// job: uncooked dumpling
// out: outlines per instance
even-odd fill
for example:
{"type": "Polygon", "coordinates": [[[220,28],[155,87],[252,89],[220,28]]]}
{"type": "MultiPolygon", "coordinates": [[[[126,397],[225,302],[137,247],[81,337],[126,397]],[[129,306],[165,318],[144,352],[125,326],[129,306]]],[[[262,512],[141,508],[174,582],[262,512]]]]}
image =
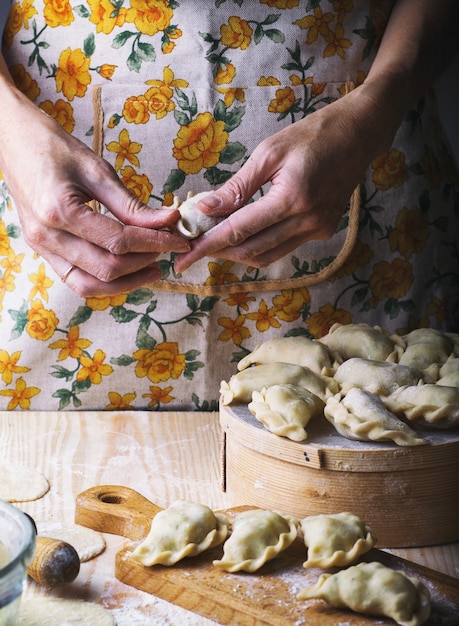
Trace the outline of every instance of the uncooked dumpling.
{"type": "Polygon", "coordinates": [[[233,375],[230,380],[221,382],[220,391],[223,404],[228,405],[234,402],[247,403],[251,401],[253,391],[260,391],[263,387],[267,387],[277,384],[292,384],[307,389],[324,400],[330,395],[337,392],[339,388],[334,379],[318,375],[308,368],[289,363],[275,362],[251,366],[233,375]]]}
{"type": "Polygon", "coordinates": [[[224,553],[222,559],[213,561],[214,566],[229,572],[245,571],[251,573],[256,571],[266,563],[274,558],[289,546],[297,536],[297,522],[294,518],[272,511],[260,509],[254,509],[237,514],[232,525],[232,531],[231,535],[224,545],[224,553]]]}
{"type": "Polygon", "coordinates": [[[400,364],[410,366],[422,371],[425,382],[435,382],[438,377],[438,370],[454,352],[454,344],[448,336],[440,331],[428,328],[420,328],[409,333],[403,337],[406,343],[406,347],[399,360],[400,364]]]}
{"type": "Polygon", "coordinates": [[[373,441],[390,440],[401,446],[412,446],[425,444],[428,442],[423,439],[390,411],[385,406],[379,397],[367,391],[357,388],[353,388],[343,398],[339,394],[328,399],[324,411],[325,416],[342,436],[352,439],[367,441],[373,441]]]}
{"type": "Polygon", "coordinates": [[[238,370],[242,370],[251,365],[256,364],[278,362],[286,362],[307,367],[318,374],[323,374],[328,376],[332,375],[337,366],[328,348],[318,341],[303,336],[293,337],[284,337],[272,338],[259,345],[250,353],[239,361],[238,366],[238,370]]]}
{"type": "Polygon", "coordinates": [[[223,217],[218,217],[210,216],[202,212],[198,207],[198,202],[212,192],[202,192],[195,195],[189,192],[186,199],[182,204],[178,197],[174,195],[174,201],[172,208],[177,208],[181,216],[176,225],[176,229],[180,234],[189,239],[195,238],[207,231],[224,219],[223,217]]]}
{"type": "Polygon", "coordinates": [[[300,521],[305,544],[308,549],[307,558],[303,567],[314,567],[327,568],[337,566],[346,566],[353,562],[361,555],[369,551],[375,544],[376,538],[371,531],[359,517],[349,512],[344,512],[333,514],[321,514],[307,517],[300,521]]]}
{"type": "Polygon", "coordinates": [[[373,327],[363,323],[359,324],[345,324],[335,323],[324,337],[320,338],[320,342],[327,346],[330,350],[339,354],[344,360],[354,357],[359,357],[377,361],[396,360],[397,354],[401,352],[404,346],[402,339],[396,335],[391,335],[386,331],[377,326],[373,327]]]}
{"type": "Polygon", "coordinates": [[[298,600],[321,599],[336,608],[349,608],[356,612],[368,615],[391,618],[401,626],[420,626],[428,620],[431,610],[429,590],[417,579],[408,576],[402,572],[393,570],[377,562],[371,562],[352,566],[335,574],[322,574],[314,585],[303,589],[297,596],[298,600]]]}
{"type": "Polygon", "coordinates": [[[425,427],[446,428],[451,428],[459,425],[459,387],[444,386],[437,384],[423,384],[425,385],[410,386],[398,389],[384,400],[385,405],[396,414],[400,414],[409,420],[425,427]]]}
{"type": "Polygon", "coordinates": [[[323,410],[324,402],[317,396],[306,389],[290,384],[266,386],[259,392],[254,390],[252,394],[252,402],[249,403],[248,407],[252,414],[269,430],[276,435],[286,437],[294,441],[304,441],[307,437],[306,427],[311,418],[323,410]]]}
{"type": "Polygon", "coordinates": [[[173,565],[185,557],[196,556],[204,551],[220,544],[225,540],[228,530],[228,519],[223,514],[216,514],[208,507],[204,505],[186,501],[176,501],[168,508],[156,514],[152,521],[150,532],[144,541],[136,547],[131,556],[135,560],[147,566],[151,566],[156,564],[173,565]]]}
{"type": "Polygon", "coordinates": [[[345,394],[350,389],[357,387],[364,389],[380,396],[388,395],[396,389],[402,386],[409,385],[416,385],[421,379],[421,374],[417,369],[391,362],[377,361],[360,358],[350,358],[340,365],[333,378],[339,383],[341,389],[345,394]]]}

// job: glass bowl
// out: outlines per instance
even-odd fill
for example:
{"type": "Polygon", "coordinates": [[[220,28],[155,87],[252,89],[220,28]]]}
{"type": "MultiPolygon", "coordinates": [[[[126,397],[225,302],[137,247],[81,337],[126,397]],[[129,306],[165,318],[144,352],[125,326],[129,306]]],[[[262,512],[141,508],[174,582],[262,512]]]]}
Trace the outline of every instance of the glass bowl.
{"type": "Polygon", "coordinates": [[[27,568],[33,556],[35,545],[35,530],[32,522],[27,515],[17,508],[6,502],[0,500],[0,626],[14,626],[17,622],[21,597],[27,573],[27,568]]]}

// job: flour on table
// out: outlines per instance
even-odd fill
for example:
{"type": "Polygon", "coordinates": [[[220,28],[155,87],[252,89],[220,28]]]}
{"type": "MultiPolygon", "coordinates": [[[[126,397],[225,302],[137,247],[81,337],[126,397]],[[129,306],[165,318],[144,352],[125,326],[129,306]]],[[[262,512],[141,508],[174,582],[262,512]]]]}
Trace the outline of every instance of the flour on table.
{"type": "Polygon", "coordinates": [[[50,521],[44,522],[37,522],[38,534],[41,536],[63,541],[73,546],[77,552],[81,562],[87,561],[99,555],[105,550],[106,544],[104,537],[99,533],[89,528],[79,525],[70,523],[50,521]]]}
{"type": "Polygon", "coordinates": [[[42,473],[34,469],[13,464],[0,464],[0,498],[9,502],[21,502],[34,500],[38,499],[47,493],[50,487],[48,480],[42,473]]]}
{"type": "Polygon", "coordinates": [[[116,623],[111,613],[98,604],[79,600],[72,600],[42,597],[25,600],[21,603],[20,615],[18,626],[95,626],[116,626],[116,623]]]}

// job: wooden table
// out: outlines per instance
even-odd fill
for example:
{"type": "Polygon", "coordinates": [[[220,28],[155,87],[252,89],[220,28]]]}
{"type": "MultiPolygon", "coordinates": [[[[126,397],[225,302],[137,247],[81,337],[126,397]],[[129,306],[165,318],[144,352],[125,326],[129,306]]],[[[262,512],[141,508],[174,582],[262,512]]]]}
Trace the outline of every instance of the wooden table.
{"type": "MultiPolygon", "coordinates": [[[[175,500],[185,498],[202,502],[216,510],[245,504],[232,501],[221,489],[221,460],[220,447],[221,435],[218,414],[201,412],[60,412],[0,412],[0,460],[38,469],[50,480],[50,492],[38,500],[17,505],[39,521],[74,521],[76,495],[95,485],[124,485],[132,488],[160,506],[165,507],[175,500]]],[[[101,556],[83,564],[76,580],[62,589],[45,590],[30,580],[25,595],[51,595],[97,601],[114,612],[118,626],[168,626],[178,624],[182,626],[210,626],[213,622],[119,582],[114,575],[115,554],[130,542],[122,537],[106,534],[107,549],[101,556]]],[[[392,550],[399,556],[437,570],[459,579],[459,543],[440,546],[392,550]]]]}

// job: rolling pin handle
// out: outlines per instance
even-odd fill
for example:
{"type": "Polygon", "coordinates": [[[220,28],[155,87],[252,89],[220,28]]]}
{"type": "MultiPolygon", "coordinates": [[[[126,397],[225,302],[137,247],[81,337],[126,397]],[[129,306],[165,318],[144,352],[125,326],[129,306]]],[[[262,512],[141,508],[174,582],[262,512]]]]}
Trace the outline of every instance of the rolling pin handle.
{"type": "Polygon", "coordinates": [[[28,575],[38,583],[46,587],[54,587],[67,584],[76,579],[80,569],[80,561],[78,553],[73,546],[61,540],[38,536],[37,535],[36,540],[35,554],[27,570],[28,575]]]}

